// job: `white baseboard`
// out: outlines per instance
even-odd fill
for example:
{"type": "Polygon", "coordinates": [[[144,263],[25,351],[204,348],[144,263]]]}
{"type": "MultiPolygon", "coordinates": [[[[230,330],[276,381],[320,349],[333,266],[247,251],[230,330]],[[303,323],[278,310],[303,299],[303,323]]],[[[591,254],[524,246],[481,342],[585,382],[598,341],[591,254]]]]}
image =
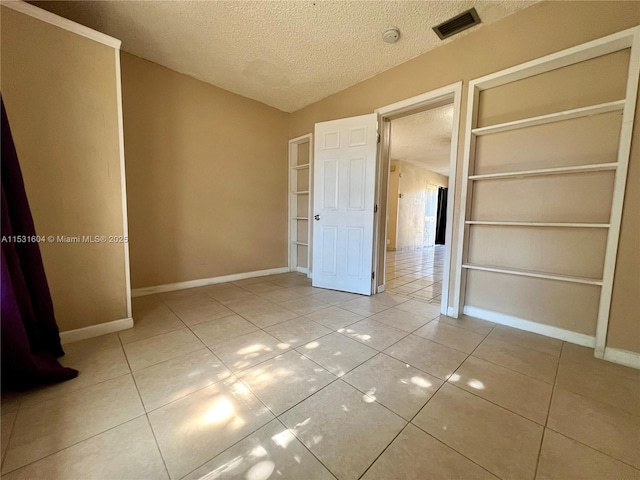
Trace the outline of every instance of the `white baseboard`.
{"type": "Polygon", "coordinates": [[[125,318],[83,328],[66,331],[60,333],[61,343],[64,344],[80,340],[91,338],[132,328],[134,324],[133,318],[125,318]]]}
{"type": "Polygon", "coordinates": [[[297,272],[306,274],[310,273],[308,271],[308,268],[297,266],[293,269],[297,272]]]}
{"type": "Polygon", "coordinates": [[[381,293],[385,291],[386,290],[386,286],[384,285],[378,285],[377,288],[377,293],[381,293]]]}
{"type": "Polygon", "coordinates": [[[131,296],[136,297],[185,289],[198,287],[235,281],[251,278],[278,274],[290,272],[288,267],[281,267],[272,269],[256,271],[202,279],[188,281],[156,286],[142,288],[132,289],[131,296]]]}
{"type": "Polygon", "coordinates": [[[500,324],[535,333],[591,348],[595,348],[595,337],[588,335],[556,327],[527,320],[493,311],[471,306],[464,306],[463,313],[470,316],[500,324]]]}
{"type": "Polygon", "coordinates": [[[610,347],[606,347],[604,353],[604,359],[612,362],[636,369],[640,369],[640,353],[610,347]]]}
{"type": "Polygon", "coordinates": [[[457,310],[453,307],[448,307],[447,310],[446,315],[453,318],[458,318],[459,316],[459,314],[457,310]]]}

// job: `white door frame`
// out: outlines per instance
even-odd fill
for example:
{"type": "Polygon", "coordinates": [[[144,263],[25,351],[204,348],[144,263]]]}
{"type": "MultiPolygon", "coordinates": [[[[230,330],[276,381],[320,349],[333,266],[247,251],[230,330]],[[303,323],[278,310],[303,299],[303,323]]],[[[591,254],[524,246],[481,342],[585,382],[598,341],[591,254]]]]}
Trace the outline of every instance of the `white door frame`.
{"type": "MultiPolygon", "coordinates": [[[[458,144],[461,109],[462,81],[376,109],[379,126],[384,125],[385,120],[405,114],[431,107],[435,108],[441,105],[453,103],[454,108],[452,129],[447,206],[447,219],[445,235],[445,265],[442,282],[443,286],[442,292],[441,313],[457,318],[460,313],[459,305],[449,306],[451,276],[455,277],[457,271],[452,268],[452,262],[454,214],[454,202],[457,183],[456,175],[458,160],[458,144]]],[[[377,272],[381,248],[386,264],[386,244],[380,245],[380,229],[384,229],[385,239],[388,226],[386,217],[382,220],[379,209],[375,219],[374,268],[376,278],[385,272],[377,272]]],[[[378,205],[389,200],[381,197],[384,190],[388,193],[388,186],[383,190],[382,182],[384,177],[388,181],[388,175],[384,176],[382,170],[382,153],[388,141],[382,134],[378,155],[378,167],[376,201],[378,205]]],[[[375,291],[380,292],[384,291],[384,283],[379,287],[374,284],[375,291]]],[[[461,240],[456,237],[456,243],[461,240]]]]}

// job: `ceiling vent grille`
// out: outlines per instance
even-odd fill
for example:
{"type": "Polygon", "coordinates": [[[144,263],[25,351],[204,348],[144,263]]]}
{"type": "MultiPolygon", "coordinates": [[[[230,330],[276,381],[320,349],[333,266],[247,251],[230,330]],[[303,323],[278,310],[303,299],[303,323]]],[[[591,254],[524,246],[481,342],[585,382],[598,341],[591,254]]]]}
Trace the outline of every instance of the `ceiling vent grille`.
{"type": "Polygon", "coordinates": [[[470,9],[433,28],[438,37],[443,40],[476,25],[482,23],[475,8],[470,9]]]}

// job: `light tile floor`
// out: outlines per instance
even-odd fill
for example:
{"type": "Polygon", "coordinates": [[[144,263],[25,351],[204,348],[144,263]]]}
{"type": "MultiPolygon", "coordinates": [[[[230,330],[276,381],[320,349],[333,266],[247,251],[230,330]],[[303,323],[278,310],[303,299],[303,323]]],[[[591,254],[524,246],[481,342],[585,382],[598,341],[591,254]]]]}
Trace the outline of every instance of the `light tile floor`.
{"type": "Polygon", "coordinates": [[[133,299],[136,325],[132,330],[66,345],[62,363],[81,369],[78,379],[23,394],[4,395],[2,399],[2,476],[6,479],[222,479],[408,479],[640,479],[640,372],[596,359],[589,349],[468,317],[454,319],[438,315],[442,249],[426,249],[420,252],[390,253],[388,265],[388,292],[370,298],[313,288],[301,274],[284,274],[133,299]]]}

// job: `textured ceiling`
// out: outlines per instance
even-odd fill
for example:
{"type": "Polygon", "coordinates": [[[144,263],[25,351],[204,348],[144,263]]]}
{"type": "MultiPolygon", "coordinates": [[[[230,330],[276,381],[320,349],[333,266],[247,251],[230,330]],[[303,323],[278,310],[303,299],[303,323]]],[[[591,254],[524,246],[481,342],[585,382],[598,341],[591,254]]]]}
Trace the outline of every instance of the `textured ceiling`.
{"type": "Polygon", "coordinates": [[[448,177],[449,173],[453,112],[453,104],[396,119],[391,121],[390,157],[394,160],[406,161],[448,177]]]}
{"type": "MultiPolygon", "coordinates": [[[[264,1],[157,1],[78,1],[34,1],[30,3],[122,40],[123,50],[233,92],[262,102],[288,112],[292,112],[430,50],[442,44],[431,28],[472,6],[476,7],[483,24],[489,24],[534,3],[538,0],[412,1],[322,1],[264,1]],[[390,27],[399,27],[402,38],[395,44],[382,43],[381,34],[390,27]]],[[[460,34],[465,35],[481,25],[460,34]]]]}

